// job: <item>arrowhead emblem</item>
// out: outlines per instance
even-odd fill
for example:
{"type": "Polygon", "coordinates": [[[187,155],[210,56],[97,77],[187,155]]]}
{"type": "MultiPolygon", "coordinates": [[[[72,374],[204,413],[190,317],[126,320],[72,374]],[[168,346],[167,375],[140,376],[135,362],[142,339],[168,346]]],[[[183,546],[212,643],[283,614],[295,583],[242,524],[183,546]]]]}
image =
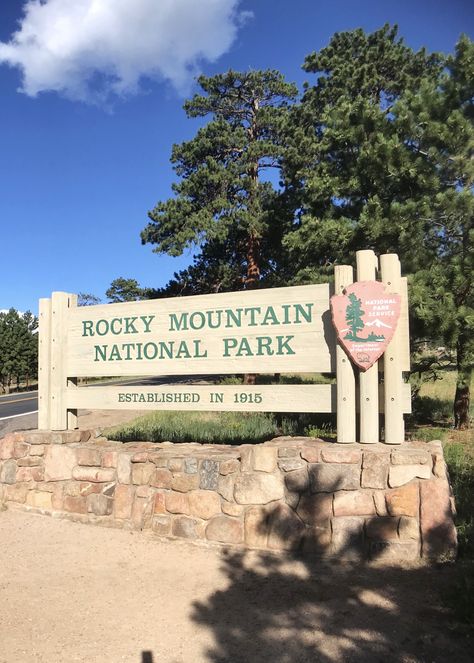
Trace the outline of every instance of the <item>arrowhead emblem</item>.
{"type": "Polygon", "coordinates": [[[361,281],[350,285],[344,291],[344,295],[335,295],[331,297],[331,307],[333,324],[336,330],[338,340],[348,356],[364,372],[373,365],[385,351],[394,335],[400,314],[401,304],[401,299],[400,295],[385,292],[385,287],[383,283],[376,281],[361,281]]]}

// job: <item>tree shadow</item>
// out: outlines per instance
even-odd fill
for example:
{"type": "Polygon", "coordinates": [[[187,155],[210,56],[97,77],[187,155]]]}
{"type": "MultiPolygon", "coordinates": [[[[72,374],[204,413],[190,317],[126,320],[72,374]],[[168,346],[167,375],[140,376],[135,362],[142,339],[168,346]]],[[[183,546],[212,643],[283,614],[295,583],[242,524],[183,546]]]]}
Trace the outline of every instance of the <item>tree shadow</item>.
{"type": "MultiPolygon", "coordinates": [[[[226,550],[223,556],[222,571],[228,582],[226,589],[215,591],[206,600],[193,603],[192,620],[212,630],[215,644],[207,653],[207,660],[214,663],[270,662],[275,663],[446,663],[449,659],[461,663],[473,660],[468,641],[455,637],[450,629],[451,616],[440,600],[440,593],[451,584],[456,570],[454,564],[390,566],[381,562],[385,550],[383,545],[370,547],[371,563],[361,561],[369,549],[365,533],[370,525],[381,520],[377,517],[366,519],[362,532],[354,531],[346,536],[334,559],[323,559],[319,546],[307,545],[304,528],[301,536],[293,538],[288,534],[294,531],[294,514],[275,520],[270,508],[266,517],[260,520],[259,533],[279,534],[287,551],[283,554],[252,550],[226,550]],[[357,563],[337,563],[341,559],[360,559],[357,563]]],[[[436,546],[445,532],[436,529],[425,534],[424,546],[436,546]]],[[[315,512],[315,518],[321,522],[324,514],[315,512]]]]}

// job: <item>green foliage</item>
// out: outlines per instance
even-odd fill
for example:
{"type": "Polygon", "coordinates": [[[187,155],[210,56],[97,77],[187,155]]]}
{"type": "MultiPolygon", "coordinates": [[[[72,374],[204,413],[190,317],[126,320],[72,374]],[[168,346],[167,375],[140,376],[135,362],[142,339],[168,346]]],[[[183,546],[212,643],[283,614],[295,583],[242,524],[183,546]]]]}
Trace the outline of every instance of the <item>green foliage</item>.
{"type": "Polygon", "coordinates": [[[455,520],[458,534],[459,552],[459,559],[458,564],[460,570],[454,583],[447,594],[446,598],[457,619],[474,628],[474,512],[473,508],[474,494],[474,437],[471,437],[470,443],[465,444],[457,443],[448,443],[444,445],[444,453],[447,464],[456,506],[455,520]]]}
{"type": "Polygon", "coordinates": [[[327,47],[307,57],[304,66],[305,70],[317,76],[314,86],[307,85],[301,104],[293,109],[284,168],[286,190],[295,208],[296,220],[292,231],[283,238],[296,273],[295,282],[318,281],[329,273],[335,263],[353,261],[354,250],[373,247],[379,252],[411,246],[411,227],[404,229],[392,222],[392,207],[401,204],[403,208],[411,196],[419,174],[411,152],[407,147],[394,119],[395,104],[407,90],[418,91],[422,80],[435,80],[440,70],[439,56],[428,56],[423,49],[416,53],[397,38],[397,29],[386,26],[371,34],[366,34],[360,29],[334,35],[327,47]]]}
{"type": "Polygon", "coordinates": [[[7,313],[0,313],[0,381],[3,391],[9,391],[13,383],[19,384],[24,379],[27,383],[37,377],[38,347],[38,337],[36,333],[38,326],[38,319],[29,312],[22,314],[12,308],[7,313]]]}
{"type": "Polygon", "coordinates": [[[192,442],[237,444],[259,442],[270,439],[278,434],[279,430],[274,417],[263,413],[236,413],[232,412],[218,413],[184,412],[155,412],[135,420],[129,424],[106,431],[107,437],[124,442],[136,440],[143,440],[155,442],[163,441],[180,442],[192,442]]]}
{"type": "Polygon", "coordinates": [[[430,423],[433,424],[442,424],[447,425],[452,422],[452,415],[453,409],[451,400],[425,396],[416,396],[412,402],[412,412],[411,419],[419,423],[424,424],[430,423]]]}
{"type": "Polygon", "coordinates": [[[197,442],[223,444],[259,443],[281,435],[304,435],[335,439],[335,423],[333,415],[252,413],[232,412],[187,412],[157,411],[138,418],[127,424],[108,429],[103,433],[110,439],[126,442],[138,440],[156,442],[165,441],[178,442],[197,442]]]}
{"type": "Polygon", "coordinates": [[[133,279],[128,279],[121,277],[119,277],[113,280],[109,288],[106,292],[106,297],[113,303],[121,302],[138,301],[146,298],[146,290],[140,286],[137,280],[133,279]]]}
{"type": "Polygon", "coordinates": [[[193,266],[177,275],[170,285],[170,289],[187,292],[199,284],[205,292],[223,290],[245,283],[247,287],[254,286],[261,276],[271,275],[288,218],[278,210],[278,195],[268,180],[262,179],[262,174],[279,167],[284,149],[281,136],[286,109],[296,95],[296,87],[285,82],[280,72],[269,71],[229,72],[208,78],[201,75],[198,82],[203,91],[186,102],[184,108],[189,118],[211,116],[210,122],[199,129],[194,139],[173,147],[171,161],[180,180],[173,185],[174,197],[159,203],[149,214],[150,224],[142,231],[142,242],[155,245],[155,252],[178,256],[187,248],[200,250],[193,266]]]}
{"type": "Polygon", "coordinates": [[[89,293],[84,293],[80,292],[82,293],[78,293],[78,306],[82,306],[97,305],[101,303],[101,299],[93,294],[89,293]]]}
{"type": "Polygon", "coordinates": [[[293,110],[292,132],[284,166],[286,189],[296,212],[296,224],[283,240],[296,271],[294,282],[318,281],[337,263],[349,263],[357,249],[372,247],[379,253],[394,252],[399,254],[405,271],[410,274],[412,329],[419,338],[440,338],[457,353],[458,389],[455,398],[455,422],[460,428],[468,425],[469,387],[474,359],[474,311],[472,277],[474,262],[474,198],[473,194],[474,174],[474,44],[466,37],[460,38],[453,56],[428,55],[423,49],[416,53],[397,38],[397,28],[385,27],[369,35],[360,30],[334,35],[327,47],[305,59],[305,69],[318,76],[315,85],[307,87],[301,104],[293,110]]]}
{"type": "Polygon", "coordinates": [[[434,427],[428,426],[430,427],[417,427],[411,431],[410,437],[416,440],[423,441],[427,442],[435,440],[440,440],[442,441],[446,439],[449,431],[447,428],[434,427]]]}
{"type": "Polygon", "coordinates": [[[474,512],[473,508],[474,492],[474,440],[470,449],[459,443],[444,444],[444,451],[456,505],[456,524],[458,532],[460,556],[468,557],[474,560],[474,512]]]}

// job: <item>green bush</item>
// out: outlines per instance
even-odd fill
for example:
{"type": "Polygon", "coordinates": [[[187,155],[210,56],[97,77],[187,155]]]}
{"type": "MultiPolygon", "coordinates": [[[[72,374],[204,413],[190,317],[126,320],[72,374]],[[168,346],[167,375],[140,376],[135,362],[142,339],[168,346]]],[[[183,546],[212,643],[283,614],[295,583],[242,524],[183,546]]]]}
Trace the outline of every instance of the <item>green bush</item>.
{"type": "Polygon", "coordinates": [[[411,420],[421,423],[448,423],[452,421],[453,417],[453,404],[452,400],[442,398],[426,396],[418,396],[413,400],[411,420]]]}

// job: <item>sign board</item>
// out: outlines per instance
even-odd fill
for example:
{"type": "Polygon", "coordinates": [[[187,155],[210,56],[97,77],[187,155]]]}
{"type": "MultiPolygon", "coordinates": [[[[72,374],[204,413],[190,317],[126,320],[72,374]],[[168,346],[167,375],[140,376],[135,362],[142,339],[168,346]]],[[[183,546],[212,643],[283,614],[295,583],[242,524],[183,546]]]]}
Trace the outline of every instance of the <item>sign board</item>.
{"type": "MultiPolygon", "coordinates": [[[[409,386],[403,384],[402,371],[409,365],[407,300],[404,295],[406,284],[400,276],[400,265],[396,255],[381,256],[382,284],[375,281],[370,285],[377,298],[387,297],[394,302],[394,319],[401,312],[399,327],[385,336],[384,343],[362,336],[358,325],[356,343],[379,343],[377,349],[390,352],[390,363],[384,362],[384,382],[379,381],[377,363],[364,373],[354,372],[343,349],[348,339],[341,336],[338,344],[330,310],[330,297],[335,293],[335,302],[352,295],[360,300],[367,286],[363,284],[353,284],[353,269],[347,266],[335,267],[335,284],[323,284],[81,307],[77,307],[77,296],[61,292],[53,293],[52,299],[40,299],[39,396],[39,428],[58,430],[77,427],[77,409],[144,409],[265,411],[276,412],[338,412],[338,442],[356,442],[356,417],[360,416],[360,442],[377,442],[379,416],[384,410],[386,435],[402,442],[403,413],[410,410],[409,386]],[[181,385],[122,387],[113,386],[77,387],[77,378],[117,376],[176,376],[241,374],[246,373],[333,373],[337,384],[318,384],[257,386],[235,385],[181,385]]],[[[377,260],[373,251],[357,252],[359,280],[374,280],[377,260]]],[[[346,300],[334,312],[335,320],[347,317],[347,304],[346,300]]],[[[359,322],[369,327],[365,317],[370,305],[366,297],[359,322]]]]}
{"type": "Polygon", "coordinates": [[[292,372],[329,372],[335,369],[335,335],[329,316],[330,284],[238,292],[72,308],[68,311],[66,372],[69,376],[172,375],[292,372]]]}

